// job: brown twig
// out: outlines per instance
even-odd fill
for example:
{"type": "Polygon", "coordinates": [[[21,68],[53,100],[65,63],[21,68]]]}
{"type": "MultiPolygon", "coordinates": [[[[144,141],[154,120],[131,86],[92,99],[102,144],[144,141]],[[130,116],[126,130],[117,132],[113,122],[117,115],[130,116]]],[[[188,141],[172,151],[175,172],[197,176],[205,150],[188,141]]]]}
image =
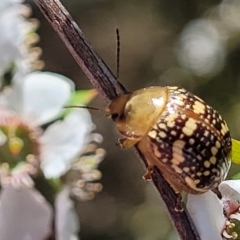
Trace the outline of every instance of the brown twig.
{"type": "MultiPolygon", "coordinates": [[[[102,59],[94,52],[92,48],[87,42],[83,33],[79,28],[70,15],[58,0],[34,0],[44,15],[63,41],[77,62],[89,79],[93,85],[99,92],[100,96],[104,98],[107,103],[114,99],[117,95],[115,90],[117,85],[119,93],[126,93],[127,91],[116,79],[102,59]]],[[[182,240],[201,240],[192,222],[190,217],[186,211],[178,212],[174,211],[177,204],[177,199],[178,197],[162,176],[158,169],[154,168],[152,176],[153,181],[156,187],[167,207],[173,223],[177,230],[182,240]]],[[[146,166],[146,162],[138,149],[136,150],[140,158],[146,166]]]]}

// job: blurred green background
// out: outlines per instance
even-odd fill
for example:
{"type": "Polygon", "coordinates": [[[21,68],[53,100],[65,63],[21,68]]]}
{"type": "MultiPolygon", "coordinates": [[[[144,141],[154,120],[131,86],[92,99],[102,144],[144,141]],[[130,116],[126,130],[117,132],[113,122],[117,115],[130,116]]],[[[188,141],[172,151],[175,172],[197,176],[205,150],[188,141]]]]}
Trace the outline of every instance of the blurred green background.
{"type": "MultiPolygon", "coordinates": [[[[115,74],[116,72],[116,26],[120,29],[121,44],[120,65],[120,80],[129,90],[133,90],[152,85],[176,85],[181,86],[198,95],[220,112],[227,122],[234,138],[240,139],[240,2],[236,0],[219,1],[215,0],[121,0],[61,0],[85,34],[90,43],[115,74]]],[[[104,117],[102,112],[92,112],[93,121],[97,126],[96,131],[103,135],[104,140],[101,146],[107,151],[107,156],[100,166],[102,177],[103,191],[97,195],[94,200],[87,202],[77,202],[76,208],[79,214],[81,225],[80,235],[82,240],[92,240],[96,239],[111,240],[173,240],[177,239],[161,200],[151,183],[146,183],[141,179],[144,169],[132,150],[122,151],[114,145],[119,137],[112,122],[104,117]]],[[[44,70],[48,70],[60,73],[69,77],[75,82],[78,89],[84,89],[92,87],[57,35],[46,21],[33,2],[28,0],[33,10],[33,17],[40,21],[40,27],[38,32],[41,38],[39,45],[43,51],[42,59],[46,62],[44,70]]],[[[98,97],[90,104],[95,107],[105,108],[105,103],[98,97]]],[[[239,166],[233,166],[229,176],[240,171],[239,166]]]]}

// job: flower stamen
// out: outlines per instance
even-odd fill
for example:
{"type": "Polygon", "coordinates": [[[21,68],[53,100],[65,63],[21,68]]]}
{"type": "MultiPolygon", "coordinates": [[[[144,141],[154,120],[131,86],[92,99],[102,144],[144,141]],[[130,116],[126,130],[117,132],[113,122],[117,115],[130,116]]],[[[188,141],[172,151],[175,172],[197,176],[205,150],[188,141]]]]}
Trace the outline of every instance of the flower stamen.
{"type": "Polygon", "coordinates": [[[231,240],[240,240],[240,215],[239,211],[238,211],[230,215],[229,216],[229,220],[226,221],[226,223],[225,228],[222,235],[223,235],[224,239],[231,240]]]}
{"type": "Polygon", "coordinates": [[[10,138],[9,137],[9,141],[8,144],[10,152],[15,156],[16,156],[20,153],[23,148],[24,144],[23,140],[15,136],[10,138]]]}

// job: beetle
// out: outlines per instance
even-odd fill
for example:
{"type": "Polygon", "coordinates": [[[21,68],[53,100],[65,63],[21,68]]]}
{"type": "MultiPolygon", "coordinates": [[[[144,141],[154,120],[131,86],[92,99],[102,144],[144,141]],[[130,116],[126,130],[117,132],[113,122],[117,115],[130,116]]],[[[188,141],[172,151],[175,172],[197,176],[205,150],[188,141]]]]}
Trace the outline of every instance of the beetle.
{"type": "Polygon", "coordinates": [[[151,179],[151,174],[154,166],[160,170],[166,180],[172,187],[177,194],[183,191],[193,194],[200,194],[217,188],[221,181],[225,179],[231,164],[231,139],[229,130],[227,124],[219,113],[201,99],[181,87],[170,86],[163,87],[155,86],[134,91],[130,93],[120,95],[109,104],[107,112],[116,124],[116,130],[125,138],[119,139],[119,144],[122,149],[127,149],[133,146],[137,146],[147,161],[148,169],[144,177],[146,179],[151,179]]]}

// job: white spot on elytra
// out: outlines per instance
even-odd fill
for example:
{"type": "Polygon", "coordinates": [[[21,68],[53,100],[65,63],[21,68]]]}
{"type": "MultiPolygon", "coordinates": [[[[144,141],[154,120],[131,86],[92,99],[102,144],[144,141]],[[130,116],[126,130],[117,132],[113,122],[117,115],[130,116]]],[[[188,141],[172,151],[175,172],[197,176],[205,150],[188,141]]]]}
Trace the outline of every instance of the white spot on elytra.
{"type": "Polygon", "coordinates": [[[217,148],[220,148],[221,146],[220,142],[217,140],[215,144],[217,148]]]}
{"type": "Polygon", "coordinates": [[[157,135],[157,132],[154,130],[153,130],[149,132],[148,135],[150,137],[154,139],[156,139],[157,135]]]}
{"type": "Polygon", "coordinates": [[[161,138],[165,138],[167,136],[165,132],[164,131],[160,131],[159,134],[159,135],[161,138]]]}
{"type": "Polygon", "coordinates": [[[209,161],[204,161],[204,166],[207,168],[209,168],[211,164],[210,163],[209,161]]]}
{"type": "Polygon", "coordinates": [[[204,131],[204,136],[207,137],[209,136],[209,131],[207,130],[204,131]]]}
{"type": "Polygon", "coordinates": [[[193,107],[194,112],[198,114],[204,114],[205,112],[205,105],[199,101],[195,101],[193,107]]]}
{"type": "Polygon", "coordinates": [[[196,141],[192,138],[189,139],[189,144],[193,145],[195,142],[196,141]]]}
{"type": "Polygon", "coordinates": [[[173,130],[171,131],[171,135],[176,136],[177,134],[177,132],[173,130]]]}
{"type": "Polygon", "coordinates": [[[175,126],[175,122],[173,121],[169,121],[168,123],[167,121],[167,125],[169,128],[173,128],[175,126]]]}
{"type": "Polygon", "coordinates": [[[202,188],[198,188],[196,185],[196,181],[195,183],[196,180],[193,180],[193,179],[189,177],[185,177],[185,181],[188,186],[193,189],[199,192],[205,192],[206,190],[202,188]]]}
{"type": "Polygon", "coordinates": [[[158,125],[160,129],[168,130],[167,129],[166,124],[164,123],[159,123],[158,125]]]}
{"type": "Polygon", "coordinates": [[[215,165],[216,163],[216,159],[217,161],[216,157],[212,156],[209,161],[210,161],[211,164],[215,165]]]}
{"type": "Polygon", "coordinates": [[[196,120],[192,119],[194,118],[189,118],[187,122],[186,122],[184,127],[183,127],[182,131],[185,135],[189,136],[193,135],[194,131],[197,129],[197,125],[196,120]]]}
{"type": "Polygon", "coordinates": [[[177,166],[178,165],[172,164],[171,166],[175,171],[176,172],[180,174],[182,173],[182,169],[177,166]]]}
{"type": "Polygon", "coordinates": [[[214,157],[216,154],[217,154],[218,150],[216,147],[211,147],[211,152],[214,157]]]}

